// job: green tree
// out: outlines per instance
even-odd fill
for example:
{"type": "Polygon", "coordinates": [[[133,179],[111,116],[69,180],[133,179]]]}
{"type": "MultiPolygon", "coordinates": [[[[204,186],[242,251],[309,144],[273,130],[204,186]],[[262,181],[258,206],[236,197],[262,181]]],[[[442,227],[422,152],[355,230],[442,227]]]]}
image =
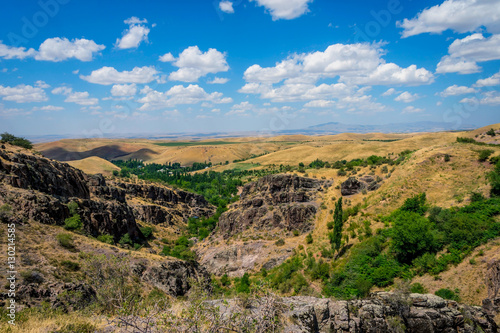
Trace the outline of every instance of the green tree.
{"type": "Polygon", "coordinates": [[[334,229],[330,240],[332,244],[332,249],[336,251],[339,251],[341,245],[342,235],[342,230],[344,221],[343,216],[342,201],[342,197],[340,197],[337,202],[335,206],[334,217],[334,229]]]}
{"type": "Polygon", "coordinates": [[[10,144],[22,147],[28,149],[32,149],[33,147],[32,143],[28,140],[24,138],[20,137],[17,137],[9,133],[5,132],[4,133],[0,135],[2,143],[3,142],[10,143],[10,144]]]}
{"type": "Polygon", "coordinates": [[[432,223],[426,218],[415,212],[403,211],[397,215],[394,223],[392,247],[399,261],[403,263],[411,263],[413,259],[418,257],[426,252],[433,252],[437,246],[432,229],[432,223]]]}
{"type": "Polygon", "coordinates": [[[492,136],[492,137],[496,136],[496,134],[495,130],[491,128],[491,129],[486,132],[486,134],[492,136]]]}

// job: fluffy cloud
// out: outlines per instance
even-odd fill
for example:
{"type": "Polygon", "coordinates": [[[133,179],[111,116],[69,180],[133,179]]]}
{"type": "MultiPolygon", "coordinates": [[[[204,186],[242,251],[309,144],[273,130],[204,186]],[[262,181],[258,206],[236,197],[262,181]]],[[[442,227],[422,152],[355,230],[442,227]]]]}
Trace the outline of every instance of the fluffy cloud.
{"type": "Polygon", "coordinates": [[[224,84],[228,82],[230,80],[227,78],[222,78],[216,77],[212,80],[207,82],[207,83],[212,84],[224,84]]]}
{"type": "Polygon", "coordinates": [[[481,68],[473,61],[469,61],[463,58],[455,58],[448,56],[444,56],[438,64],[436,70],[437,73],[450,73],[469,74],[481,72],[481,68]]]}
{"type": "Polygon", "coordinates": [[[64,108],[59,106],[47,105],[46,106],[40,107],[35,107],[34,106],[33,111],[60,111],[64,110],[64,108]]]}
{"type": "Polygon", "coordinates": [[[437,67],[437,72],[440,73],[457,72],[463,74],[475,73],[480,71],[480,67],[475,63],[500,59],[500,34],[491,36],[487,38],[479,33],[477,33],[461,39],[457,39],[448,47],[449,55],[443,57],[437,67]]]}
{"type": "Polygon", "coordinates": [[[426,9],[421,12],[414,18],[410,20],[406,19],[401,22],[397,22],[398,26],[404,28],[403,37],[407,37],[424,33],[440,33],[449,29],[462,33],[474,31],[483,26],[487,28],[490,32],[496,33],[500,33],[500,7],[497,0],[446,0],[441,4],[426,9]]]}
{"type": "Polygon", "coordinates": [[[231,1],[221,1],[219,4],[219,6],[220,10],[226,13],[230,13],[228,14],[234,13],[233,4],[231,1]]]}
{"type": "Polygon", "coordinates": [[[2,96],[2,99],[6,101],[12,101],[18,103],[41,102],[48,100],[44,90],[41,88],[28,85],[21,84],[14,87],[4,86],[0,85],[0,96],[2,96]]]}
{"type": "Polygon", "coordinates": [[[137,88],[135,84],[129,84],[131,85],[124,84],[122,85],[114,85],[111,89],[111,95],[120,97],[127,96],[131,96],[136,94],[137,90],[137,88]]]}
{"type": "Polygon", "coordinates": [[[452,85],[454,86],[450,86],[440,93],[440,96],[443,97],[454,96],[471,93],[475,93],[476,89],[464,86],[452,85]]]}
{"type": "Polygon", "coordinates": [[[173,61],[173,65],[180,69],[170,74],[169,79],[173,81],[192,82],[196,82],[201,77],[210,73],[214,74],[220,72],[225,72],[229,70],[229,67],[226,60],[226,54],[222,53],[215,49],[210,49],[206,52],[201,52],[198,46],[191,46],[184,50],[177,59],[174,58],[168,53],[160,58],[160,60],[173,61]]]}
{"type": "Polygon", "coordinates": [[[216,104],[228,103],[232,102],[232,98],[224,98],[222,93],[219,92],[207,93],[204,89],[197,85],[189,85],[187,88],[181,85],[177,85],[164,92],[158,92],[148,87],[141,90],[141,93],[145,94],[145,96],[137,101],[143,104],[140,108],[140,110],[154,110],[173,106],[181,104],[195,104],[206,101],[216,104]]]}
{"type": "Polygon", "coordinates": [[[493,86],[500,85],[500,72],[499,72],[490,77],[485,79],[481,79],[477,80],[475,84],[473,85],[478,87],[493,86]]]}
{"type": "Polygon", "coordinates": [[[97,53],[105,49],[105,45],[97,45],[94,41],[85,39],[74,39],[70,41],[66,38],[61,38],[57,37],[45,40],[40,46],[38,51],[35,56],[35,60],[40,60],[57,62],[73,58],[83,61],[91,61],[95,53],[97,53]]]}
{"type": "Polygon", "coordinates": [[[129,25],[129,28],[124,31],[122,38],[117,39],[115,44],[117,48],[122,49],[138,48],[141,42],[145,41],[146,43],[148,40],[148,36],[150,29],[146,26],[147,20],[145,19],[141,20],[136,17],[132,17],[124,21],[124,23],[129,25]]]}
{"type": "Polygon", "coordinates": [[[390,96],[398,93],[395,88],[391,88],[389,89],[381,95],[384,96],[390,96]]]}
{"type": "Polygon", "coordinates": [[[115,68],[106,66],[96,70],[92,71],[89,76],[80,75],[80,78],[86,81],[97,84],[106,85],[116,84],[131,83],[135,83],[139,84],[144,83],[148,83],[158,78],[158,71],[153,67],[134,67],[132,71],[128,71],[118,72],[115,68]]]}
{"type": "Polygon", "coordinates": [[[71,103],[75,103],[77,104],[86,106],[97,105],[99,100],[96,98],[90,98],[89,93],[87,92],[75,92],[71,89],[73,88],[65,87],[60,87],[53,89],[52,92],[54,94],[67,96],[65,100],[65,102],[71,103]]]}
{"type": "Polygon", "coordinates": [[[414,101],[418,99],[419,98],[418,94],[411,94],[410,92],[406,91],[399,95],[393,100],[402,102],[406,103],[409,103],[414,101]]]}
{"type": "Polygon", "coordinates": [[[164,62],[171,62],[175,61],[175,57],[170,53],[168,53],[164,54],[165,55],[159,57],[159,61],[164,62]]]}
{"type": "Polygon", "coordinates": [[[475,97],[469,98],[465,98],[460,101],[460,103],[472,105],[470,106],[477,106],[478,104],[492,106],[500,105],[500,92],[496,91],[490,91],[485,93],[479,98],[479,99],[475,97]]]}
{"type": "Polygon", "coordinates": [[[256,1],[259,6],[263,6],[269,11],[272,16],[272,20],[285,19],[293,19],[301,16],[309,11],[308,4],[314,0],[249,0],[252,1],[256,1]]]}
{"type": "Polygon", "coordinates": [[[415,113],[420,113],[425,111],[425,109],[419,108],[417,108],[413,106],[407,106],[407,107],[403,109],[402,113],[404,114],[415,113]]]}
{"type": "Polygon", "coordinates": [[[31,48],[27,50],[26,48],[22,47],[14,47],[8,46],[2,43],[1,39],[0,42],[0,58],[9,59],[24,59],[29,57],[33,57],[36,53],[36,51],[35,50],[31,48]]]}
{"type": "Polygon", "coordinates": [[[314,100],[305,104],[304,107],[315,108],[325,108],[332,107],[335,103],[335,102],[328,100],[314,100]]]}
{"type": "Polygon", "coordinates": [[[252,65],[244,72],[244,77],[247,82],[274,84],[285,80],[289,83],[313,83],[322,78],[328,78],[339,77],[339,81],[354,84],[376,85],[397,84],[415,85],[432,83],[434,79],[433,74],[424,68],[417,68],[415,64],[403,69],[394,63],[386,63],[381,57],[385,51],[381,48],[381,44],[359,44],[335,44],[330,46],[324,51],[320,51],[304,54],[296,54],[278,63],[273,67],[263,68],[259,65],[252,65]]]}

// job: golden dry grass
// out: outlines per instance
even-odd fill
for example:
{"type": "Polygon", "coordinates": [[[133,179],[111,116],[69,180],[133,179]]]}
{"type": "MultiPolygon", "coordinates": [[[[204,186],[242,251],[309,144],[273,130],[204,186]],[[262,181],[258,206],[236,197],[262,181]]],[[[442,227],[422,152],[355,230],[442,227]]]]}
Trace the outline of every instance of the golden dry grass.
{"type": "Polygon", "coordinates": [[[67,161],[67,163],[74,167],[83,171],[88,174],[96,174],[100,173],[106,176],[111,176],[113,171],[120,171],[120,168],[110,162],[106,160],[96,156],[92,156],[81,160],[67,161]]]}

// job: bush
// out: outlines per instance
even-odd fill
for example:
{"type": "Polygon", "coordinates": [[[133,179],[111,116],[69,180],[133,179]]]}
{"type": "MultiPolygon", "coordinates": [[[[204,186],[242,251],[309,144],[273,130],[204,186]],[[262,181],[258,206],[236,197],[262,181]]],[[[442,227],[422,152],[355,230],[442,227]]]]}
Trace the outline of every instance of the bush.
{"type": "Polygon", "coordinates": [[[450,160],[450,155],[449,154],[445,154],[444,156],[444,160],[445,162],[449,162],[450,160]]]}
{"type": "Polygon", "coordinates": [[[293,230],[293,235],[296,237],[300,235],[300,232],[297,230],[293,230]]]}
{"type": "Polygon", "coordinates": [[[309,233],[306,237],[306,243],[308,244],[312,244],[313,242],[313,238],[311,233],[309,233]]]}
{"type": "Polygon", "coordinates": [[[64,260],[62,261],[61,262],[61,266],[62,266],[68,270],[73,271],[77,271],[81,268],[80,267],[79,263],[69,260],[64,260]]]}
{"type": "Polygon", "coordinates": [[[141,232],[144,237],[144,238],[148,239],[152,237],[153,233],[153,229],[150,227],[143,227],[139,228],[141,232]]]}
{"type": "Polygon", "coordinates": [[[45,281],[44,280],[44,279],[40,272],[31,270],[25,270],[27,271],[22,271],[20,274],[23,279],[23,282],[26,284],[31,284],[31,283],[35,284],[39,284],[45,281]]]}
{"type": "Polygon", "coordinates": [[[231,281],[227,274],[224,274],[221,278],[221,280],[220,281],[222,286],[229,286],[231,285],[231,281]]]}
{"type": "Polygon", "coordinates": [[[425,192],[410,198],[406,199],[404,203],[400,209],[402,211],[413,212],[422,215],[427,211],[426,200],[426,196],[425,192]]]}
{"type": "Polygon", "coordinates": [[[435,296],[436,295],[444,299],[457,301],[458,303],[460,300],[460,296],[458,295],[458,291],[456,288],[455,292],[447,288],[442,288],[435,292],[435,296]]]}
{"type": "Polygon", "coordinates": [[[285,243],[284,239],[280,239],[276,241],[275,244],[277,246],[283,246],[285,243]]]}
{"type": "Polygon", "coordinates": [[[411,283],[410,289],[411,293],[415,293],[424,294],[428,293],[428,290],[420,283],[413,283],[412,285],[411,283]]]}
{"type": "Polygon", "coordinates": [[[76,230],[81,228],[82,226],[82,224],[79,213],[72,216],[72,217],[65,219],[64,224],[65,224],[64,228],[67,230],[76,230]]]}
{"type": "Polygon", "coordinates": [[[74,249],[75,247],[72,235],[70,234],[65,234],[61,233],[56,236],[56,238],[59,244],[60,245],[65,248],[68,249],[74,249]]]}
{"type": "Polygon", "coordinates": [[[98,240],[104,243],[111,244],[109,245],[114,245],[114,237],[108,234],[102,234],[97,237],[98,240]]]}
{"type": "Polygon", "coordinates": [[[487,161],[490,156],[494,153],[494,151],[489,149],[479,150],[479,156],[478,161],[483,162],[487,161]]]}
{"type": "Polygon", "coordinates": [[[394,223],[392,248],[398,259],[402,263],[409,263],[414,259],[427,252],[432,252],[438,249],[437,247],[433,232],[431,230],[432,225],[428,219],[414,212],[404,211],[397,215],[394,223]]]}
{"type": "Polygon", "coordinates": [[[131,239],[129,234],[127,233],[126,233],[120,238],[119,243],[121,245],[125,245],[127,244],[132,246],[133,244],[132,240],[131,239]]]}
{"type": "Polygon", "coordinates": [[[67,204],[68,210],[69,208],[70,215],[74,216],[72,215],[78,214],[78,209],[79,207],[77,202],[73,201],[71,201],[71,202],[67,204]]]}
{"type": "Polygon", "coordinates": [[[28,140],[24,138],[15,136],[6,132],[2,134],[1,135],[1,142],[4,143],[9,143],[13,145],[22,147],[28,149],[32,149],[33,147],[32,143],[28,140]]]}
{"type": "Polygon", "coordinates": [[[495,130],[491,128],[491,129],[486,132],[486,134],[492,136],[492,137],[496,136],[496,134],[495,130]]]}
{"type": "Polygon", "coordinates": [[[249,275],[248,273],[244,273],[243,277],[240,279],[239,283],[236,288],[236,291],[239,293],[249,293],[250,291],[250,282],[249,275]]]}

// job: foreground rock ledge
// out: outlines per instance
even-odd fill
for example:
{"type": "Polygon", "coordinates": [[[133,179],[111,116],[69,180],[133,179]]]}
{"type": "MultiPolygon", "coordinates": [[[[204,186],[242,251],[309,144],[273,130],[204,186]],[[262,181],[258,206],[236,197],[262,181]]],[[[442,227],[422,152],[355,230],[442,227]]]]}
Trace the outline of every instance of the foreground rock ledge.
{"type": "MultiPolygon", "coordinates": [[[[491,317],[480,307],[463,305],[453,301],[446,300],[431,294],[416,294],[402,295],[394,293],[382,292],[374,295],[368,300],[336,301],[311,297],[286,297],[281,299],[285,311],[284,315],[285,323],[284,332],[291,333],[317,333],[336,332],[369,333],[396,332],[429,333],[449,333],[498,332],[498,327],[491,317]]],[[[237,300],[230,300],[225,303],[221,300],[211,302],[220,308],[221,313],[230,314],[240,310],[237,300]]],[[[257,300],[247,306],[248,310],[257,315],[262,311],[261,302],[257,300]]]]}

